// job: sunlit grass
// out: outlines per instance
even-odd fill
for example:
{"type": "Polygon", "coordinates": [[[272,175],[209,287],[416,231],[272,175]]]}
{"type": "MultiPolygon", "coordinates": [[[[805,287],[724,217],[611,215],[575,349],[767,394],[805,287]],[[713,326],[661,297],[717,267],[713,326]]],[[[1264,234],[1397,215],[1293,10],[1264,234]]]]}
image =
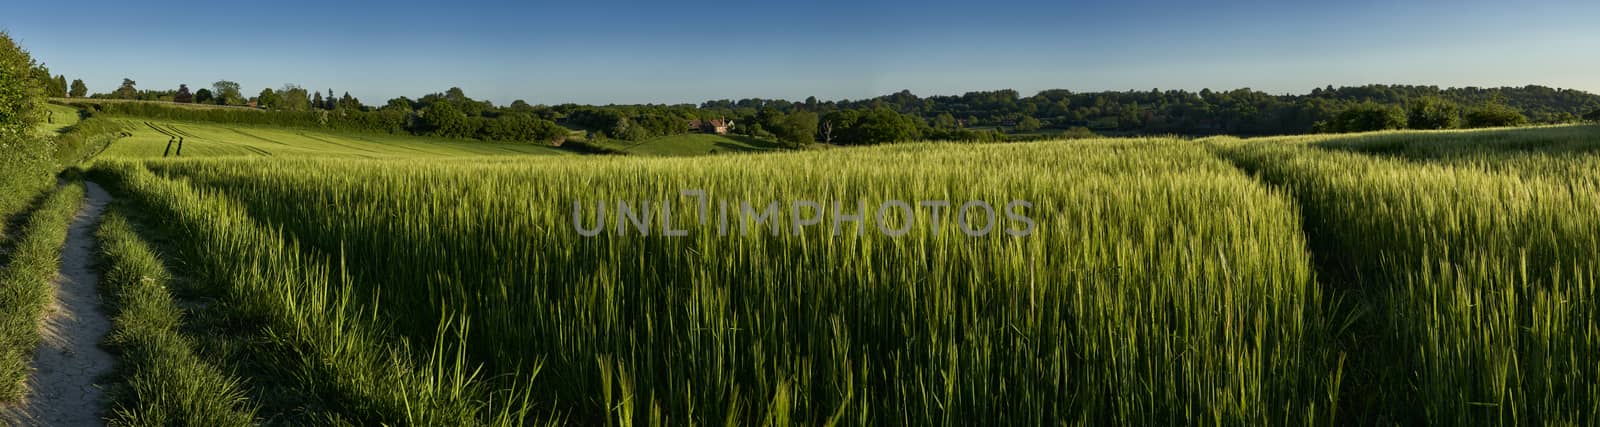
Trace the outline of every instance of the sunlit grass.
{"type": "MultiPolygon", "coordinates": [[[[1208,419],[1224,422],[1303,423],[1332,417],[1337,390],[1337,355],[1328,352],[1321,300],[1293,202],[1257,184],[1197,144],[1157,139],[977,146],[942,144],[674,160],[601,158],[480,162],[325,160],[262,161],[240,160],[150,161],[148,168],[242,202],[251,215],[288,232],[321,257],[340,258],[354,284],[343,298],[393,324],[395,333],[416,342],[433,342],[443,317],[468,320],[467,357],[497,375],[544,367],[531,390],[537,402],[584,425],[606,419],[755,423],[772,416],[804,423],[1047,424],[1059,419],[1143,424],[1208,419]],[[985,200],[998,207],[1015,198],[1032,202],[1037,235],[971,238],[955,230],[949,215],[938,229],[923,215],[916,232],[897,238],[881,235],[868,214],[865,235],[834,235],[822,227],[780,236],[718,236],[707,228],[685,238],[625,236],[580,237],[570,225],[574,201],[670,199],[685,189],[706,189],[714,199],[756,202],[802,200],[985,200]]],[[[693,204],[674,203],[675,217],[688,218],[693,204]]]]}

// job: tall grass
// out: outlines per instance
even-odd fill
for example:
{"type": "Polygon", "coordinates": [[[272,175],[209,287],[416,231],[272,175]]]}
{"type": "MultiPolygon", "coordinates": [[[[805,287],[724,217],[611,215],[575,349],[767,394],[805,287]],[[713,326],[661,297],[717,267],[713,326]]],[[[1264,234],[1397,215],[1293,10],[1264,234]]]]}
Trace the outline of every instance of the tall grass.
{"type": "Polygon", "coordinates": [[[140,426],[190,425],[199,426],[244,426],[254,424],[254,408],[247,401],[239,380],[223,372],[195,352],[191,339],[179,332],[184,315],[169,290],[172,278],[152,248],[140,237],[117,207],[104,217],[97,233],[105,273],[101,283],[115,312],[113,329],[107,340],[119,351],[121,380],[114,392],[111,425],[140,426]]]}
{"type": "Polygon", "coordinates": [[[54,291],[51,281],[57,273],[61,249],[66,239],[68,227],[84,196],[84,186],[79,182],[70,182],[49,194],[32,213],[0,271],[0,401],[10,401],[21,397],[26,391],[24,381],[28,375],[31,358],[41,339],[40,324],[54,291]]]}
{"type": "MultiPolygon", "coordinates": [[[[291,239],[258,224],[225,196],[195,190],[183,182],[160,179],[136,164],[101,165],[94,170],[97,179],[108,183],[160,221],[159,225],[173,238],[178,256],[185,260],[185,271],[218,297],[216,316],[233,335],[223,337],[260,370],[254,388],[270,387],[314,404],[308,407],[291,408],[282,422],[326,424],[487,425],[519,425],[526,410],[518,389],[487,389],[473,367],[464,363],[446,339],[416,350],[400,342],[390,346],[380,340],[381,332],[368,315],[370,307],[337,288],[351,286],[344,278],[328,274],[330,264],[338,260],[304,254],[291,239]]],[[[448,321],[441,325],[441,335],[454,331],[450,325],[464,325],[464,321],[448,321]]],[[[225,354],[220,359],[226,362],[241,360],[225,354]]]]}
{"type": "MultiPolygon", "coordinates": [[[[1409,133],[1370,137],[1363,141],[1300,138],[1218,143],[1219,151],[1266,182],[1288,188],[1302,205],[1309,237],[1323,267],[1325,283],[1348,290],[1356,324],[1345,338],[1356,373],[1348,383],[1353,406],[1370,418],[1409,424],[1592,424],[1600,419],[1600,361],[1600,316],[1595,283],[1600,273],[1600,189],[1592,173],[1573,177],[1521,173],[1491,164],[1495,147],[1452,147],[1454,135],[1409,133]],[[1376,157],[1342,150],[1358,146],[1379,153],[1379,144],[1397,144],[1432,142],[1445,147],[1403,147],[1389,152],[1477,153],[1472,161],[1456,164],[1434,155],[1376,157]]],[[[1487,139],[1500,146],[1531,145],[1551,134],[1502,131],[1487,139]]]]}
{"type": "MultiPolygon", "coordinates": [[[[1188,422],[1302,424],[1332,421],[1338,408],[1341,372],[1295,204],[1191,143],[1173,140],[1121,140],[981,146],[924,144],[867,149],[690,159],[606,159],[489,161],[219,160],[103,164],[182,227],[201,229],[196,257],[238,259],[243,248],[281,239],[270,231],[279,227],[305,246],[244,261],[259,276],[313,270],[292,259],[343,259],[340,284],[321,297],[391,324],[395,340],[420,343],[453,342],[440,319],[466,319],[466,357],[498,375],[545,367],[531,391],[542,407],[582,424],[647,422],[751,424],[765,422],[876,424],[1160,424],[1188,422]],[[583,239],[571,227],[574,202],[674,200],[674,218],[692,218],[693,202],[678,195],[684,189],[705,189],[715,200],[765,202],[883,200],[1031,201],[1038,234],[1020,239],[1000,233],[975,239],[958,232],[949,216],[936,228],[924,211],[912,233],[898,238],[879,234],[869,213],[862,234],[833,235],[826,226],[780,235],[719,236],[708,227],[684,238],[609,234],[583,239]],[[170,179],[148,177],[141,164],[170,179]],[[253,217],[271,226],[240,225],[253,217]]],[[[339,322],[286,320],[304,334],[320,333],[339,322]]],[[[297,295],[307,287],[269,286],[248,295],[297,295]]],[[[231,286],[254,287],[258,279],[236,278],[231,286]]]]}

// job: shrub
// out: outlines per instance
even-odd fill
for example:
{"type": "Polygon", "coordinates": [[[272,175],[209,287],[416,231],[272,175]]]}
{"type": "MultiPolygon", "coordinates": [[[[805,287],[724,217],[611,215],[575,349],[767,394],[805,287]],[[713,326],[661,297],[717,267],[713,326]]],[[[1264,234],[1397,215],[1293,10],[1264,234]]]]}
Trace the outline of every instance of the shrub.
{"type": "Polygon", "coordinates": [[[29,53],[16,44],[9,34],[0,31],[0,138],[10,138],[27,137],[37,123],[41,121],[44,110],[42,106],[43,92],[43,85],[33,77],[34,62],[29,53]]]}
{"type": "Polygon", "coordinates": [[[1447,129],[1460,127],[1460,108],[1454,103],[1435,97],[1424,97],[1411,105],[1409,110],[1408,119],[1409,126],[1413,129],[1447,129]]]}
{"type": "Polygon", "coordinates": [[[1331,121],[1326,124],[1326,130],[1332,132],[1362,132],[1405,128],[1407,123],[1406,114],[1397,107],[1384,105],[1371,102],[1366,102],[1348,108],[1335,116],[1331,121]]]}
{"type": "Polygon", "coordinates": [[[1466,115],[1467,126],[1475,128],[1486,127],[1521,126],[1528,124],[1528,120],[1523,114],[1512,108],[1501,104],[1489,103],[1469,111],[1466,115]]]}

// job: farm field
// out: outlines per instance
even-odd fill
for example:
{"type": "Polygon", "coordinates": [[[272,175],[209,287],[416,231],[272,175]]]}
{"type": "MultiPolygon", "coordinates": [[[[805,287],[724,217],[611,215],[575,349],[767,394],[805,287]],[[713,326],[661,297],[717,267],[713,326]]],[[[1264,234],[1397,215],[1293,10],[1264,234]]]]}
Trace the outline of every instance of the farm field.
{"type": "Polygon", "coordinates": [[[104,156],[128,158],[158,158],[167,155],[175,157],[250,156],[298,156],[376,158],[487,156],[548,155],[568,155],[570,151],[542,145],[476,142],[405,135],[324,132],[292,128],[244,126],[210,123],[175,122],[123,117],[110,117],[133,136],[122,138],[107,150],[104,156]],[[184,143],[180,154],[175,146],[167,147],[172,135],[184,136],[184,143]]]}
{"type": "Polygon", "coordinates": [[[631,154],[651,156],[688,156],[723,153],[776,151],[786,149],[777,143],[746,136],[692,133],[657,137],[641,141],[612,140],[597,144],[602,146],[622,151],[631,154]]]}
{"type": "Polygon", "coordinates": [[[1510,1],[1446,8],[1384,2],[1005,2],[979,5],[724,3],[468,2],[140,4],[91,0],[8,4],[0,21],[0,427],[709,426],[1600,426],[1600,73],[1594,50],[1600,1],[1537,7],[1510,1]]]}
{"type": "MultiPolygon", "coordinates": [[[[1600,363],[1600,308],[1594,303],[1600,231],[1600,176],[1594,125],[1457,132],[1401,132],[1247,139],[1099,139],[987,145],[939,143],[690,158],[533,156],[450,160],[381,155],[155,158],[113,147],[98,159],[89,176],[115,190],[137,234],[159,241],[179,299],[219,302],[188,314],[181,329],[194,345],[173,353],[203,355],[202,379],[232,372],[239,387],[196,387],[239,397],[241,405],[210,409],[221,420],[252,414],[285,423],[631,423],[920,424],[1177,423],[1201,415],[1225,423],[1334,424],[1351,419],[1409,423],[1593,422],[1600,413],[1600,363]],[[1007,235],[1024,225],[1000,213],[990,234],[972,237],[948,216],[937,227],[925,209],[903,217],[848,219],[897,199],[980,200],[999,207],[1025,199],[1034,234],[1007,235]],[[778,203],[777,222],[751,225],[737,207],[727,232],[696,220],[695,200],[682,190],[704,190],[714,211],[719,202],[778,203]],[[619,203],[656,208],[646,236],[615,212],[619,203]],[[819,201],[818,225],[794,225],[808,214],[794,200],[819,201]],[[835,207],[844,210],[846,232],[831,233],[835,207]],[[687,229],[687,236],[663,235],[668,224],[687,229]]],[[[160,411],[156,403],[125,401],[129,415],[160,411]]]]}
{"type": "Polygon", "coordinates": [[[41,123],[36,128],[40,133],[48,135],[56,133],[79,122],[78,110],[74,108],[52,104],[46,104],[49,120],[41,123]]]}

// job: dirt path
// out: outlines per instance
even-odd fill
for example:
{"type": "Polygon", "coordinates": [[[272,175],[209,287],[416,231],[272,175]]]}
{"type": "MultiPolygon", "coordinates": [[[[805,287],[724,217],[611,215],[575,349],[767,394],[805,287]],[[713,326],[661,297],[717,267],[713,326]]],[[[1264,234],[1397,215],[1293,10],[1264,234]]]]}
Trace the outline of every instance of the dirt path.
{"type": "Polygon", "coordinates": [[[28,382],[30,393],[20,413],[0,414],[0,424],[67,426],[105,425],[100,413],[104,408],[103,393],[99,379],[113,368],[114,358],[98,346],[110,329],[111,323],[102,311],[98,285],[99,273],[92,268],[95,246],[95,233],[101,215],[111,196],[97,184],[86,182],[86,197],[71,224],[63,251],[60,272],[53,282],[56,287],[54,300],[47,311],[42,330],[43,342],[35,352],[34,371],[28,382]]]}

